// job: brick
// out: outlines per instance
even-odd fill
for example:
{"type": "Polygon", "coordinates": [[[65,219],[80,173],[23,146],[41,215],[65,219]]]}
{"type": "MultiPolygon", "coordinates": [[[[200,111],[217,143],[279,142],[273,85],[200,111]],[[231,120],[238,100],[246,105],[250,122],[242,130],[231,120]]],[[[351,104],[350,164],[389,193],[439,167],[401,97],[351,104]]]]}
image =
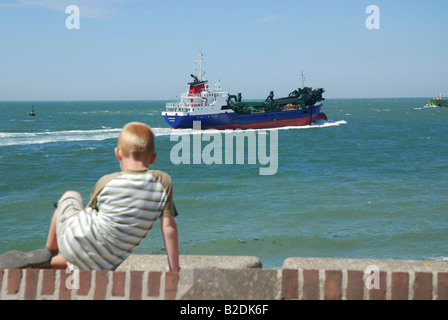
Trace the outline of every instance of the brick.
{"type": "Polygon", "coordinates": [[[79,273],[79,288],[77,292],[78,295],[85,296],[89,293],[91,286],[92,272],[89,270],[80,270],[79,273]]]}
{"type": "Polygon", "coordinates": [[[319,277],[319,271],[317,270],[303,270],[303,277],[304,281],[303,286],[303,299],[308,300],[319,300],[320,298],[319,277]]]}
{"type": "Polygon", "coordinates": [[[73,274],[69,272],[67,273],[65,269],[60,269],[62,270],[59,270],[60,275],[59,296],[58,300],[71,300],[71,289],[68,287],[71,287],[71,282],[73,275],[73,274]]]}
{"type": "Polygon", "coordinates": [[[105,300],[107,292],[108,278],[109,271],[105,270],[96,270],[95,273],[95,288],[93,300],[105,300]]]}
{"type": "Polygon", "coordinates": [[[174,272],[170,271],[171,272],[166,272],[165,279],[165,299],[168,300],[174,300],[176,299],[178,284],[179,277],[178,272],[174,272]]]}
{"type": "Polygon", "coordinates": [[[349,300],[363,300],[364,298],[364,290],[365,284],[363,280],[364,271],[354,270],[348,270],[347,273],[347,281],[346,298],[349,300]]]}
{"type": "Polygon", "coordinates": [[[394,300],[408,300],[409,298],[409,276],[408,272],[393,272],[391,278],[391,287],[392,285],[391,292],[391,299],[394,300]]]}
{"type": "Polygon", "coordinates": [[[128,297],[132,300],[141,300],[142,298],[142,291],[143,271],[131,271],[130,276],[130,297],[128,297]]]}
{"type": "Polygon", "coordinates": [[[288,299],[292,299],[297,300],[299,297],[299,289],[298,274],[298,270],[296,269],[283,269],[282,272],[282,284],[281,299],[285,300],[288,299]]]}
{"type": "Polygon", "coordinates": [[[326,270],[325,272],[324,295],[324,299],[327,300],[341,300],[342,298],[342,271],[338,270],[326,270]]]}
{"type": "Polygon", "coordinates": [[[55,284],[56,270],[42,270],[42,285],[41,294],[44,295],[53,295],[55,290],[55,284]]]}
{"type": "MultiPolygon", "coordinates": [[[[448,300],[448,273],[447,273],[442,272],[438,273],[438,287],[437,292],[438,296],[438,300],[448,300]]],[[[0,284],[1,282],[1,277],[0,279],[0,284]]]]}
{"type": "Polygon", "coordinates": [[[39,275],[39,269],[28,269],[26,270],[25,279],[25,288],[24,299],[27,300],[35,300],[37,295],[37,287],[39,275]]]}
{"type": "Polygon", "coordinates": [[[431,300],[432,298],[432,288],[433,290],[432,281],[432,273],[418,272],[415,273],[414,290],[414,300],[431,300]]]}
{"type": "Polygon", "coordinates": [[[148,296],[153,297],[159,297],[160,295],[160,291],[161,279],[162,273],[160,272],[155,271],[153,272],[149,272],[148,275],[148,285],[147,292],[148,296]]]}
{"type": "Polygon", "coordinates": [[[22,279],[22,270],[20,269],[9,269],[8,274],[8,280],[7,293],[10,294],[16,294],[19,292],[21,279],[22,279]]]}
{"type": "Polygon", "coordinates": [[[125,276],[126,276],[125,272],[117,271],[115,272],[113,272],[113,276],[112,293],[113,296],[119,296],[124,297],[125,293],[125,280],[126,282],[125,276]]]}
{"type": "Polygon", "coordinates": [[[383,271],[379,271],[379,281],[380,281],[378,289],[373,288],[369,290],[369,299],[372,300],[386,300],[387,286],[387,272],[383,271]]]}

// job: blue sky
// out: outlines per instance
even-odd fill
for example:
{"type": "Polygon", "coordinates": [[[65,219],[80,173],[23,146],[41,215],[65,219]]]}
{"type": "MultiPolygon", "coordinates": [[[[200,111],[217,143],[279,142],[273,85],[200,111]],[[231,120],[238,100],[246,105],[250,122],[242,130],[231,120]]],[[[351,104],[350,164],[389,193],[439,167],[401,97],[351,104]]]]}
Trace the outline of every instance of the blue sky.
{"type": "Polygon", "coordinates": [[[316,0],[312,1],[286,0],[267,1],[231,0],[162,1],[138,0],[0,0],[0,100],[129,100],[174,99],[187,89],[186,84],[190,79],[190,73],[196,73],[195,61],[201,51],[204,55],[205,77],[213,84],[217,79],[230,94],[243,93],[243,98],[265,98],[272,89],[277,97],[286,95],[300,85],[300,71],[305,72],[305,85],[325,88],[327,98],[390,97],[433,97],[438,89],[448,96],[448,0],[316,0]],[[365,26],[368,5],[376,5],[380,10],[380,30],[370,30],[365,26]],[[77,5],[80,10],[80,29],[67,30],[66,19],[70,16],[65,12],[67,5],[77,5]]]}

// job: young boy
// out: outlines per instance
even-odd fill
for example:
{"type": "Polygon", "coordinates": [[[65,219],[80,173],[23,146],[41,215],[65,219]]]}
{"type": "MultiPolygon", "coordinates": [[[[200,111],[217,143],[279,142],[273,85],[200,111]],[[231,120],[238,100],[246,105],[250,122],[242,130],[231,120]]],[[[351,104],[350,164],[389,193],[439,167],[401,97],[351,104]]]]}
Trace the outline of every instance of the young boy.
{"type": "Polygon", "coordinates": [[[174,218],[178,214],[173,201],[171,179],[169,175],[161,171],[147,169],[156,159],[154,134],[148,125],[138,122],[131,122],[124,126],[119,136],[115,154],[122,171],[103,176],[95,185],[89,202],[85,208],[81,195],[74,191],[68,191],[60,199],[52,219],[45,250],[37,250],[17,258],[35,263],[47,259],[44,255],[51,252],[51,268],[65,268],[69,262],[80,269],[116,269],[145,237],[159,216],[161,221],[161,228],[167,254],[170,271],[179,271],[178,231],[174,218]]]}

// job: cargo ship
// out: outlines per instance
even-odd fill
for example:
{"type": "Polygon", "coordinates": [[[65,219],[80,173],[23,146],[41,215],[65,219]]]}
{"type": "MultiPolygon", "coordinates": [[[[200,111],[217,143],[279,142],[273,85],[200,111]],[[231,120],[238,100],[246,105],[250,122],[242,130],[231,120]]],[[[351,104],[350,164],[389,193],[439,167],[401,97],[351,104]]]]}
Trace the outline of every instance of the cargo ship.
{"type": "Polygon", "coordinates": [[[199,71],[197,76],[191,74],[193,81],[188,83],[189,87],[188,91],[182,93],[179,101],[166,103],[166,110],[162,112],[162,116],[171,127],[176,129],[193,128],[193,123],[199,120],[201,129],[257,129],[308,125],[319,120],[327,120],[326,114],[321,112],[321,108],[325,99],[322,96],[324,88],[313,89],[306,86],[293,91],[286,97],[274,99],[274,91],[270,93],[264,101],[243,101],[241,93],[233,96],[222,90],[219,83],[215,83],[214,87],[210,88],[207,80],[202,79],[204,72],[202,68],[203,57],[202,52],[199,57],[199,71]]]}
{"type": "Polygon", "coordinates": [[[432,107],[448,107],[448,101],[441,96],[443,95],[438,93],[440,92],[437,92],[436,97],[435,99],[429,99],[428,102],[429,106],[432,107]]]}

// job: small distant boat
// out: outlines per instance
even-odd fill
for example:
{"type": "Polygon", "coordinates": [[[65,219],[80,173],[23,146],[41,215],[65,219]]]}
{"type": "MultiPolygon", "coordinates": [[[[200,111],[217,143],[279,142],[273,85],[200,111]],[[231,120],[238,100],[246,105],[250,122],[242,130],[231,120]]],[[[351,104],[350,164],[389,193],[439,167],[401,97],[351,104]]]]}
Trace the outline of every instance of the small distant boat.
{"type": "Polygon", "coordinates": [[[430,107],[448,107],[448,103],[447,99],[442,98],[442,94],[438,94],[440,93],[438,91],[435,99],[429,99],[429,101],[428,102],[430,107]]]}
{"type": "Polygon", "coordinates": [[[34,113],[34,108],[32,105],[31,112],[30,110],[29,116],[36,116],[35,111],[34,113]]]}

